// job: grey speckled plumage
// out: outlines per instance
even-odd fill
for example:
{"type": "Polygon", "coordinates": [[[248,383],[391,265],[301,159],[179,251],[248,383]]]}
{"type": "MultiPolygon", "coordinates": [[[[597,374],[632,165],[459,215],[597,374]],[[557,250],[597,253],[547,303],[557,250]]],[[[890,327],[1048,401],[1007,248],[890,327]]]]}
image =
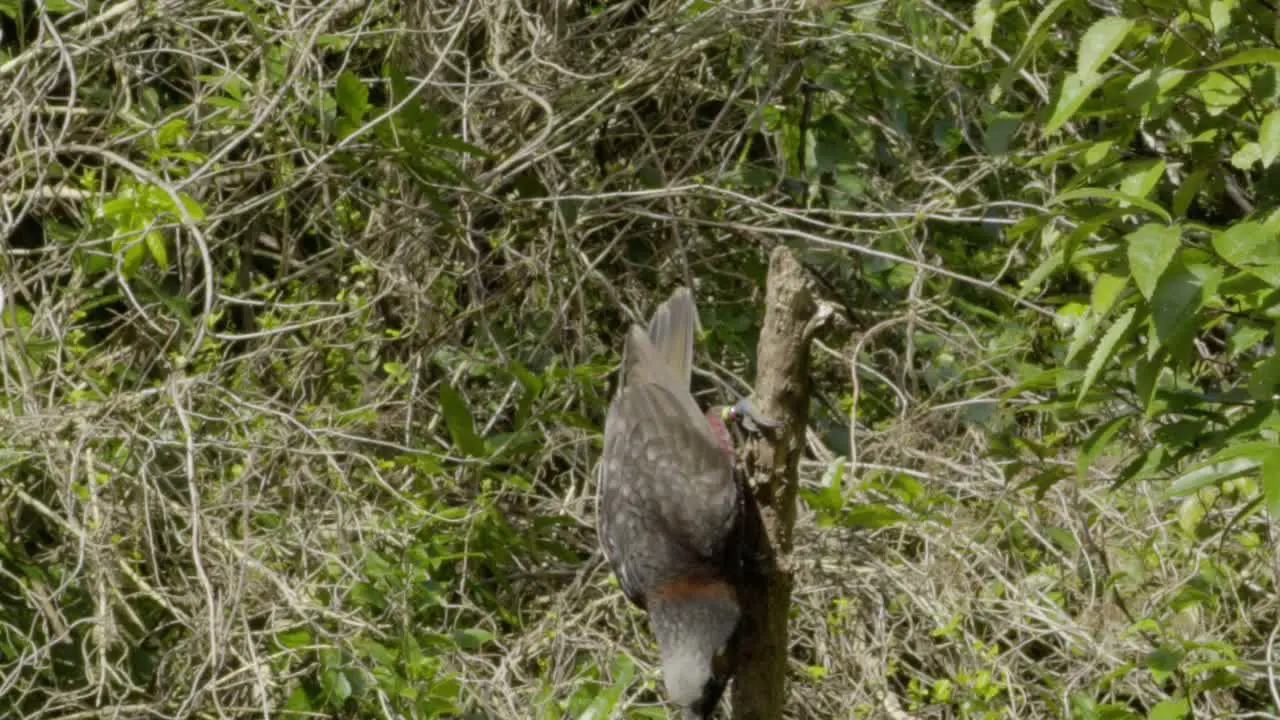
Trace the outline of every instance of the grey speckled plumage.
{"type": "Polygon", "coordinates": [[[661,652],[668,693],[689,717],[710,717],[728,678],[725,663],[731,636],[737,631],[739,613],[735,589],[736,537],[742,514],[742,492],[734,476],[732,449],[719,416],[702,414],[690,392],[694,329],[698,318],[691,292],[681,287],[655,311],[648,333],[634,325],[627,335],[621,388],[610,407],[604,427],[604,450],[599,469],[598,527],[602,548],[628,599],[648,611],[661,652]]]}

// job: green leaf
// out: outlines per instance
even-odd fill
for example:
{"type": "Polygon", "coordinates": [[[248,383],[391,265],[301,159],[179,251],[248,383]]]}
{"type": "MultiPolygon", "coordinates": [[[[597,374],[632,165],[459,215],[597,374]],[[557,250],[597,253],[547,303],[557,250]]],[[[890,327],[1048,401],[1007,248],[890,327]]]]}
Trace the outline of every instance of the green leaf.
{"type": "Polygon", "coordinates": [[[310,715],[314,712],[314,708],[311,703],[309,695],[303,687],[299,686],[293,688],[286,701],[283,710],[283,717],[305,717],[310,715]]]}
{"type": "Polygon", "coordinates": [[[1124,194],[1145,198],[1150,194],[1165,172],[1166,164],[1164,160],[1146,160],[1131,164],[1132,169],[1120,183],[1118,189],[1124,194]]]}
{"type": "Polygon", "coordinates": [[[136,241],[132,241],[123,248],[121,267],[121,272],[126,279],[132,279],[136,274],[146,256],[146,247],[144,242],[136,241]]]}
{"type": "Polygon", "coordinates": [[[1231,23],[1231,12],[1239,5],[1239,0],[1211,0],[1209,10],[1210,20],[1215,34],[1221,36],[1223,32],[1229,28],[1231,23]]]}
{"type": "Polygon", "coordinates": [[[461,630],[455,630],[452,635],[455,643],[463,649],[472,650],[478,649],[487,643],[493,640],[493,634],[485,630],[477,628],[469,628],[461,630]]]}
{"type": "Polygon", "coordinates": [[[1010,142],[1021,124],[1022,115],[1018,113],[1004,112],[992,113],[987,119],[987,126],[984,135],[984,144],[988,152],[994,155],[1002,155],[1008,152],[1010,142]]]}
{"type": "Polygon", "coordinates": [[[1267,115],[1260,126],[1259,137],[1259,146],[1261,150],[1261,160],[1264,167],[1269,167],[1280,154],[1280,110],[1276,110],[1267,115]]]}
{"type": "Polygon", "coordinates": [[[1000,79],[990,95],[991,102],[996,103],[1018,75],[1021,70],[1046,40],[1054,22],[1065,9],[1066,0],[1051,0],[1039,13],[1029,29],[1024,43],[1012,60],[1002,73],[1000,79]]]}
{"type": "Polygon", "coordinates": [[[1175,192],[1172,204],[1173,215],[1177,217],[1184,217],[1193,202],[1209,172],[1209,168],[1201,166],[1185,177],[1175,192]]]}
{"type": "Polygon", "coordinates": [[[1082,482],[1087,479],[1088,470],[1094,460],[1109,446],[1116,436],[1132,419],[1133,415],[1121,415],[1105,422],[1086,438],[1079,448],[1077,459],[1077,475],[1082,482]]]}
{"type": "Polygon", "coordinates": [[[1280,287],[1280,239],[1276,232],[1259,222],[1241,222],[1214,236],[1212,243],[1215,250],[1222,258],[1232,265],[1252,273],[1272,286],[1280,287]]]}
{"type": "Polygon", "coordinates": [[[1220,281],[1222,271],[1220,267],[1203,265],[1186,266],[1176,261],[1165,272],[1159,281],[1150,303],[1155,342],[1150,343],[1148,347],[1149,356],[1166,346],[1174,354],[1180,347],[1179,343],[1188,339],[1189,335],[1197,328],[1195,315],[1200,309],[1206,299],[1213,296],[1220,281]]]}
{"type": "Polygon", "coordinates": [[[1175,255],[1180,243],[1180,229],[1176,226],[1161,225],[1148,223],[1142,226],[1127,236],[1130,273],[1143,296],[1150,301],[1160,278],[1175,255]]]}
{"type": "Polygon", "coordinates": [[[1242,100],[1245,95],[1250,84],[1247,76],[1232,77],[1221,74],[1209,74],[1202,77],[1195,85],[1191,94],[1197,96],[1205,103],[1208,114],[1215,117],[1221,114],[1242,100]]]}
{"type": "Polygon", "coordinates": [[[1149,114],[1155,110],[1158,104],[1165,100],[1165,95],[1182,81],[1188,75],[1187,71],[1173,68],[1150,68],[1135,75],[1126,88],[1125,102],[1129,109],[1149,114]]]}
{"type": "Polygon", "coordinates": [[[452,385],[446,383],[441,386],[441,405],[446,424],[454,444],[461,452],[472,457],[482,457],[485,452],[485,444],[476,432],[472,415],[465,401],[452,385]]]}
{"type": "Polygon", "coordinates": [[[1111,326],[1103,336],[1089,361],[1076,402],[1077,407],[1082,402],[1103,368],[1112,357],[1121,339],[1126,335],[1132,324],[1136,313],[1136,308],[1132,307],[1119,318],[1111,326]]]}
{"type": "Polygon", "coordinates": [[[1280,49],[1270,48],[1254,48],[1239,53],[1210,67],[1209,70],[1217,70],[1244,65],[1257,64],[1280,64],[1280,49]]]}
{"type": "Polygon", "coordinates": [[[1151,720],[1183,720],[1189,711],[1188,701],[1181,699],[1175,700],[1163,700],[1153,706],[1148,717],[1151,720]]]}
{"type": "Polygon", "coordinates": [[[1073,116],[1101,83],[1103,77],[1096,75],[1087,75],[1083,76],[1077,73],[1070,73],[1065,76],[1055,109],[1044,130],[1045,135],[1054,133],[1073,116]]]}
{"type": "Polygon", "coordinates": [[[1273,353],[1255,367],[1250,374],[1247,388],[1250,396],[1259,403],[1268,401],[1274,396],[1276,387],[1280,384],[1280,355],[1273,353]]]}
{"type": "Polygon", "coordinates": [[[1142,407],[1150,418],[1153,407],[1152,403],[1160,376],[1166,367],[1160,358],[1153,359],[1141,358],[1137,362],[1134,369],[1135,377],[1135,390],[1142,407]]]}
{"type": "Polygon", "coordinates": [[[1157,682],[1161,682],[1174,672],[1175,672],[1181,659],[1181,654],[1167,647],[1158,647],[1147,654],[1146,663],[1148,668],[1157,678],[1157,682]]]}
{"type": "Polygon", "coordinates": [[[849,527],[858,528],[876,529],[889,526],[902,521],[907,518],[889,505],[875,503],[857,504],[850,508],[844,519],[844,524],[849,527]]]}
{"type": "Polygon", "coordinates": [[[156,230],[151,230],[145,236],[145,240],[146,246],[157,266],[162,270],[167,271],[169,267],[166,244],[163,234],[156,230]]]}
{"type": "Polygon", "coordinates": [[[1080,44],[1077,60],[1077,74],[1083,77],[1094,76],[1102,65],[1121,44],[1134,24],[1133,20],[1113,16],[1103,18],[1094,23],[1085,33],[1080,44]]]}
{"type": "Polygon", "coordinates": [[[972,31],[982,45],[989,50],[992,46],[991,41],[994,24],[997,14],[993,0],[979,0],[976,4],[974,10],[974,22],[972,31]]]}
{"type": "Polygon", "coordinates": [[[1280,448],[1276,448],[1265,456],[1261,468],[1261,478],[1267,510],[1273,519],[1280,518],[1280,448]]]}
{"type": "Polygon", "coordinates": [[[1164,494],[1169,497],[1176,497],[1192,493],[1204,487],[1236,477],[1255,472],[1276,448],[1271,443],[1251,442],[1230,446],[1217,453],[1206,461],[1199,463],[1175,479],[1164,494]]]}
{"type": "Polygon", "coordinates": [[[1148,211],[1168,223],[1172,223],[1172,218],[1166,210],[1154,202],[1118,191],[1101,188],[1088,187],[1069,191],[1060,194],[1051,201],[1050,205],[1062,204],[1072,200],[1086,199],[1097,200],[1110,200],[1130,204],[1148,211]]]}
{"type": "Polygon", "coordinates": [[[1107,273],[1102,273],[1095,282],[1091,292],[1091,308],[1094,314],[1100,317],[1105,317],[1110,311],[1128,283],[1129,277],[1107,273]]]}
{"type": "Polygon", "coordinates": [[[369,91],[362,81],[349,69],[340,74],[336,82],[335,95],[339,109],[356,123],[361,123],[365,114],[369,107],[368,101],[369,91]]]}
{"type": "Polygon", "coordinates": [[[1230,157],[1230,164],[1237,169],[1247,171],[1260,161],[1262,153],[1259,143],[1251,142],[1243,146],[1230,157]]]}
{"type": "Polygon", "coordinates": [[[328,702],[334,706],[339,706],[351,696],[352,687],[345,673],[335,667],[322,671],[320,676],[321,684],[328,702]]]}
{"type": "Polygon", "coordinates": [[[1063,361],[1065,365],[1071,365],[1079,353],[1085,348],[1088,343],[1094,339],[1094,335],[1099,323],[1105,316],[1090,308],[1085,310],[1083,316],[1076,322],[1072,340],[1063,361]]]}
{"type": "Polygon", "coordinates": [[[308,630],[304,628],[300,628],[292,630],[284,631],[277,634],[276,638],[280,645],[289,649],[296,649],[311,644],[312,640],[312,636],[308,630]]]}

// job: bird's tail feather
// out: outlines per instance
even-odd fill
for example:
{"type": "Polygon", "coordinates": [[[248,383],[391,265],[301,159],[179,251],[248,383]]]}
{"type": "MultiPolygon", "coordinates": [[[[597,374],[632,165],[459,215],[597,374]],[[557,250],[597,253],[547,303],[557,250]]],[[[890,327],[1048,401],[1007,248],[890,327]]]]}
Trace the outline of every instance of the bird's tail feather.
{"type": "Polygon", "coordinates": [[[698,322],[697,312],[692,294],[688,288],[680,287],[655,311],[649,326],[649,338],[683,390],[689,388],[691,380],[694,330],[698,322]]]}

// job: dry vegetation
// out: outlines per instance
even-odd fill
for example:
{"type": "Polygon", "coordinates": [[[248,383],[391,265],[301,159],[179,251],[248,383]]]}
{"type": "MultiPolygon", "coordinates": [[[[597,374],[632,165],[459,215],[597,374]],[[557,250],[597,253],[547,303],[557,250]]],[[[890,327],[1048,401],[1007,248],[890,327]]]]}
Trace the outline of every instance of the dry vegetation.
{"type": "MultiPolygon", "coordinates": [[[[9,16],[0,61],[0,382],[0,715],[7,717],[280,717],[287,709],[347,717],[578,718],[592,706],[627,717],[661,717],[651,640],[640,613],[626,604],[595,550],[593,466],[622,329],[678,283],[696,287],[705,328],[696,383],[708,402],[748,392],[767,253],[780,242],[798,248],[837,318],[814,349],[815,394],[800,518],[789,718],[999,718],[1114,717],[1080,709],[1110,703],[1145,717],[1188,697],[1198,718],[1273,717],[1280,695],[1273,673],[1278,558],[1266,514],[1239,513],[1258,493],[1242,484],[1193,502],[1166,499],[1158,482],[1113,483],[1135,450],[1163,441],[1150,422],[1077,475],[1077,448],[1107,410],[1062,411],[1054,384],[1027,387],[1027,367],[1055,365],[1053,313],[1067,289],[1012,298],[1042,258],[1039,243],[1000,234],[1043,208],[1063,178],[1028,163],[931,144],[940,121],[978,147],[983,94],[1016,49],[964,44],[972,9],[929,4],[647,2],[387,0],[317,4],[163,0],[84,7],[62,1],[26,25],[9,16]],[[810,105],[845,106],[847,149],[833,151],[837,120],[810,105]],[[826,139],[799,160],[798,137],[825,126],[826,139]],[[793,178],[809,173],[826,185],[821,203],[793,178]],[[831,180],[845,166],[859,170],[856,184],[831,180]]],[[[1028,102],[1045,102],[1060,80],[1048,66],[1027,71],[1028,102]]]]}

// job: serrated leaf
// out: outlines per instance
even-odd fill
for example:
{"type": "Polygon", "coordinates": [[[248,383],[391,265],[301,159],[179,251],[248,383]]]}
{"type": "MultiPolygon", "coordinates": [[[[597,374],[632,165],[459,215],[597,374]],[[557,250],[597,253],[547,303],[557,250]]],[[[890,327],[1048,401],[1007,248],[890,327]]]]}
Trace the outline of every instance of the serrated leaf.
{"type": "Polygon", "coordinates": [[[1149,223],[1142,226],[1127,236],[1127,252],[1131,275],[1143,296],[1150,301],[1160,278],[1167,268],[1175,255],[1180,243],[1180,229],[1176,226],[1159,225],[1149,223]]]}
{"type": "Polygon", "coordinates": [[[1044,130],[1045,135],[1054,133],[1073,116],[1101,83],[1102,77],[1096,74],[1086,75],[1081,75],[1077,73],[1070,73],[1065,76],[1054,111],[1044,130]]]}
{"type": "Polygon", "coordinates": [[[1103,64],[1123,41],[1135,22],[1121,17],[1110,16],[1096,21],[1085,33],[1080,43],[1077,60],[1077,74],[1084,77],[1095,75],[1103,64]]]}
{"type": "Polygon", "coordinates": [[[1091,308],[1094,314],[1103,317],[1110,312],[1121,293],[1128,284],[1129,277],[1107,273],[1102,273],[1095,282],[1091,292],[1091,308]]]}
{"type": "Polygon", "coordinates": [[[1089,361],[1076,401],[1077,408],[1089,391],[1103,368],[1109,361],[1114,354],[1119,343],[1127,333],[1133,322],[1137,309],[1132,307],[1111,325],[1100,341],[1089,361]]]}
{"type": "Polygon", "coordinates": [[[1151,417],[1152,402],[1159,378],[1164,369],[1164,363],[1159,359],[1140,358],[1135,365],[1135,391],[1141,404],[1148,417],[1151,417]]]}
{"type": "Polygon", "coordinates": [[[1094,339],[1094,335],[1099,323],[1105,316],[1095,312],[1091,308],[1085,311],[1085,315],[1076,322],[1071,342],[1063,361],[1065,365],[1071,365],[1079,353],[1094,339]]]}
{"type": "Polygon", "coordinates": [[[441,386],[441,408],[449,431],[454,444],[458,450],[471,457],[482,457],[485,452],[485,444],[476,432],[471,412],[464,400],[452,385],[446,383],[441,386]]]}
{"type": "Polygon", "coordinates": [[[1155,342],[1150,343],[1148,350],[1149,356],[1164,347],[1176,352],[1178,342],[1186,339],[1186,334],[1196,327],[1196,315],[1206,299],[1214,294],[1221,277],[1221,267],[1201,265],[1184,266],[1181,262],[1174,262],[1165,272],[1160,279],[1150,301],[1150,309],[1155,342]]]}
{"type": "Polygon", "coordinates": [[[1222,258],[1232,265],[1243,269],[1251,266],[1280,264],[1280,239],[1275,232],[1258,222],[1241,222],[1214,236],[1212,243],[1215,250],[1222,258]]]}
{"type": "Polygon", "coordinates": [[[1269,167],[1280,155],[1280,109],[1267,114],[1260,127],[1258,143],[1261,151],[1261,160],[1264,167],[1269,167]]]}

